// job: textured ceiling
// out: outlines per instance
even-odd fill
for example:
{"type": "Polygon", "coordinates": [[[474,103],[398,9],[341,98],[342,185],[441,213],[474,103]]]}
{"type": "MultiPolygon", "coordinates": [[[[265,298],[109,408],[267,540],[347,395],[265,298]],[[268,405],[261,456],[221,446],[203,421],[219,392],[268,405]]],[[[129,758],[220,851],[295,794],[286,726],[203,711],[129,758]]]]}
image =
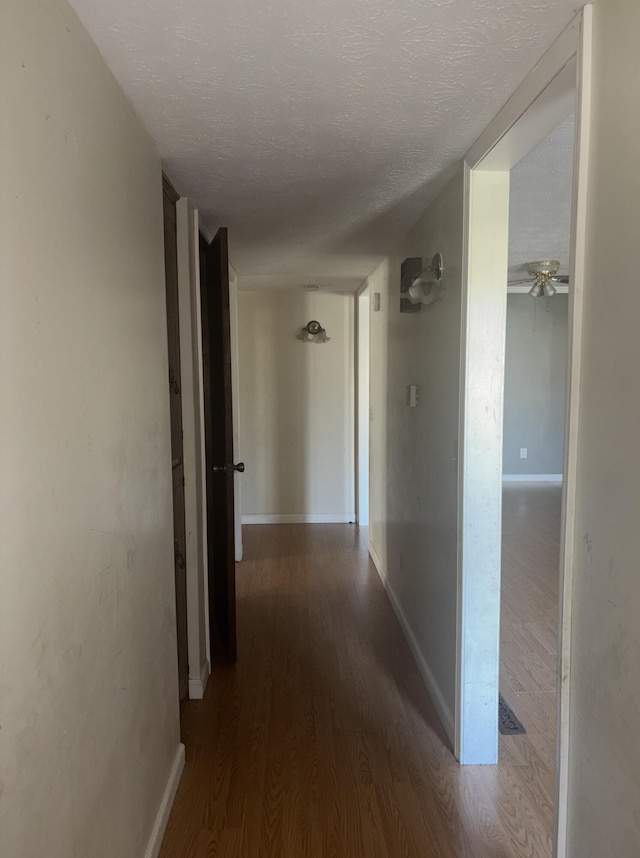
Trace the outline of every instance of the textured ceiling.
{"type": "Polygon", "coordinates": [[[573,157],[575,119],[571,116],[540,143],[513,168],[510,181],[509,256],[509,279],[527,276],[525,266],[526,262],[542,259],[556,259],[561,262],[559,273],[568,273],[570,257],[570,238],[572,203],[573,157]]]}
{"type": "Polygon", "coordinates": [[[158,146],[167,171],[179,192],[191,198],[213,230],[219,225],[229,226],[232,258],[242,285],[316,283],[349,289],[357,287],[420,214],[453,167],[580,6],[578,0],[232,0],[70,0],[158,146]]]}

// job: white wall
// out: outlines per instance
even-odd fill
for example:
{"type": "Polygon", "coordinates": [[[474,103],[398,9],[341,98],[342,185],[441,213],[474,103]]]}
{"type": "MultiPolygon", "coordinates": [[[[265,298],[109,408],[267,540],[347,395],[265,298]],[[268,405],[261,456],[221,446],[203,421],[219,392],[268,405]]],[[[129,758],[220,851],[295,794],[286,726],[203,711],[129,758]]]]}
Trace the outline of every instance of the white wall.
{"type": "Polygon", "coordinates": [[[354,521],[354,296],[334,293],[283,290],[239,293],[239,363],[241,427],[240,446],[246,467],[243,477],[242,508],[244,520],[268,519],[354,521]],[[317,319],[326,329],[331,341],[324,344],[303,343],[295,337],[310,319],[317,319]]]}
{"type": "Polygon", "coordinates": [[[0,382],[2,410],[0,429],[0,834],[2,858],[140,858],[144,853],[169,775],[179,749],[161,179],[159,155],[65,0],[6,0],[1,10],[0,95],[3,122],[0,146],[0,382]]]}
{"type": "Polygon", "coordinates": [[[503,473],[509,475],[560,475],[563,471],[564,423],[568,337],[568,295],[559,293],[549,299],[543,298],[535,299],[526,294],[509,294],[507,300],[504,407],[503,473]],[[520,451],[523,447],[527,449],[527,459],[520,459],[520,451]]]}
{"type": "Polygon", "coordinates": [[[463,174],[461,168],[406,239],[398,254],[381,265],[369,279],[370,294],[381,293],[381,311],[371,313],[371,482],[370,537],[372,555],[399,612],[444,723],[452,738],[455,696],[457,600],[457,443],[459,410],[463,193],[463,174]],[[406,256],[430,257],[438,250],[444,257],[446,294],[442,302],[423,308],[419,314],[400,314],[400,264],[406,256]],[[420,405],[416,408],[407,407],[407,385],[416,384],[420,387],[420,405]]]}
{"type": "Polygon", "coordinates": [[[592,123],[593,145],[590,169],[582,376],[577,475],[577,508],[573,610],[571,718],[569,737],[569,858],[626,858],[640,852],[640,577],[637,564],[640,553],[640,457],[636,446],[640,431],[640,398],[638,392],[640,293],[638,289],[638,236],[640,232],[640,166],[638,162],[640,70],[638,55],[640,36],[640,6],[636,0],[609,0],[594,7],[594,90],[592,123]]]}

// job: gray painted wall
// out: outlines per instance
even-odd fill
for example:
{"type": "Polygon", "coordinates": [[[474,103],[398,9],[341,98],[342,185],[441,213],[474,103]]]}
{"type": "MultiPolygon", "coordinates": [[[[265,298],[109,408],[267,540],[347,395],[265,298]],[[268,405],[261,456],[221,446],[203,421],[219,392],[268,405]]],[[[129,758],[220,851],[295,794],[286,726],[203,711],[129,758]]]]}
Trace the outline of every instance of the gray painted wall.
{"type": "Polygon", "coordinates": [[[371,313],[370,543],[377,565],[400,612],[447,732],[453,734],[456,664],[458,488],[457,443],[459,412],[462,272],[463,171],[461,167],[404,241],[398,252],[369,277],[371,301],[378,291],[381,295],[381,311],[371,313]],[[445,295],[441,302],[423,307],[419,314],[400,314],[400,266],[404,257],[419,256],[430,258],[438,250],[445,259],[445,295]],[[407,407],[407,386],[418,384],[421,396],[417,408],[407,407]]]}
{"type": "Polygon", "coordinates": [[[508,296],[507,313],[504,412],[503,474],[562,474],[563,462],[567,343],[568,294],[557,294],[551,299],[534,299],[526,294],[512,294],[508,296]],[[528,457],[521,460],[519,450],[527,447],[528,457]]]}

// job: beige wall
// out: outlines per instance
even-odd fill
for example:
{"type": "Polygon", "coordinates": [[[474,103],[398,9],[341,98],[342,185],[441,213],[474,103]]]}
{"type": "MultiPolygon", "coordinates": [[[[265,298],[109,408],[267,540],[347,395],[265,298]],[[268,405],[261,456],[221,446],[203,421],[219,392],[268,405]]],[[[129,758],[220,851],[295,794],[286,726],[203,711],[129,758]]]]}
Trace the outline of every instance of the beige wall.
{"type": "Polygon", "coordinates": [[[62,0],[4,0],[1,13],[0,90],[2,125],[0,148],[0,382],[2,409],[0,436],[0,848],[3,858],[142,858],[179,744],[173,575],[169,431],[160,165],[158,154],[69,6],[62,0]]]}
{"type": "Polygon", "coordinates": [[[283,290],[239,293],[240,453],[247,466],[242,481],[242,516],[294,516],[322,520],[354,520],[354,297],[350,295],[283,290]],[[296,339],[297,332],[312,319],[317,319],[326,329],[331,341],[323,344],[307,344],[296,339]]]}
{"type": "Polygon", "coordinates": [[[389,258],[369,279],[371,298],[381,292],[381,311],[371,313],[371,483],[370,538],[373,554],[403,620],[444,723],[452,736],[455,698],[457,596],[457,469],[456,452],[459,415],[463,174],[461,168],[405,240],[397,256],[389,258]],[[419,314],[400,314],[400,264],[406,256],[430,257],[438,250],[444,257],[446,294],[442,302],[423,307],[419,314]],[[414,409],[407,406],[407,388],[411,383],[420,386],[420,405],[414,409]]]}
{"type": "Polygon", "coordinates": [[[640,113],[637,108],[640,91],[640,6],[636,0],[609,0],[595,5],[594,93],[592,122],[593,146],[590,176],[582,378],[577,489],[576,560],[573,614],[570,758],[569,858],[629,858],[640,852],[640,576],[637,565],[640,554],[640,456],[636,445],[640,432],[639,366],[640,362],[638,264],[638,235],[640,231],[640,167],[639,163],[640,113]]]}

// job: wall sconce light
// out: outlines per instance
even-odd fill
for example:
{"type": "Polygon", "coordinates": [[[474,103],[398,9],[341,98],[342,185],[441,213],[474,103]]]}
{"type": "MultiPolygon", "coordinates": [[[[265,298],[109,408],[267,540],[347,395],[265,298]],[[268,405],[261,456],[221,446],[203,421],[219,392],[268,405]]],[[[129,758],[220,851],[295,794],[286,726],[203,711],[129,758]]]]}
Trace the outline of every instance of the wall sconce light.
{"type": "Polygon", "coordinates": [[[330,341],[330,339],[327,335],[325,330],[317,320],[310,320],[307,324],[297,335],[298,339],[304,342],[316,343],[320,344],[330,341]]]}
{"type": "Polygon", "coordinates": [[[443,266],[443,261],[440,253],[436,253],[430,261],[417,257],[405,259],[401,267],[401,312],[418,312],[422,305],[428,305],[443,299],[444,287],[442,282],[443,266]]]}

